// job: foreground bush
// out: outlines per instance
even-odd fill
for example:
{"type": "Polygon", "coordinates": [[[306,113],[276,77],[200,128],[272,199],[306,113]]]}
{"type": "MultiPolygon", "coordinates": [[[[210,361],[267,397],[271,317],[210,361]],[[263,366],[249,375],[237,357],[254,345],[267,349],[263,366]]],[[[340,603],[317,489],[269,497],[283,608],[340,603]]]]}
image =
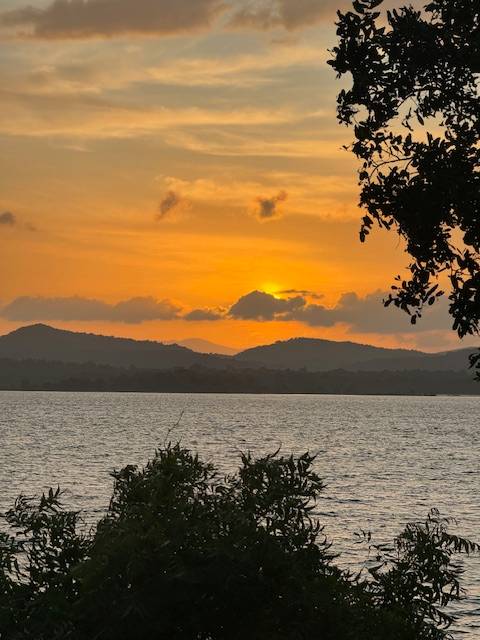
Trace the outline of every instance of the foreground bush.
{"type": "Polygon", "coordinates": [[[296,639],[353,640],[438,640],[448,637],[449,617],[442,612],[445,606],[462,595],[459,584],[460,569],[452,560],[453,553],[479,550],[474,544],[449,534],[446,523],[433,512],[424,524],[410,524],[389,549],[375,549],[376,563],[365,575],[353,576],[337,568],[321,526],[312,513],[324,485],[311,467],[314,460],[308,453],[298,458],[273,455],[258,460],[243,455],[238,474],[225,478],[184,448],[172,445],[159,450],[143,470],[130,466],[114,473],[115,485],[108,512],[89,535],[80,534],[79,514],[62,509],[59,491],[51,491],[37,502],[21,497],[6,515],[12,534],[0,534],[0,639],[5,640],[95,640],[292,640],[296,639]]]}

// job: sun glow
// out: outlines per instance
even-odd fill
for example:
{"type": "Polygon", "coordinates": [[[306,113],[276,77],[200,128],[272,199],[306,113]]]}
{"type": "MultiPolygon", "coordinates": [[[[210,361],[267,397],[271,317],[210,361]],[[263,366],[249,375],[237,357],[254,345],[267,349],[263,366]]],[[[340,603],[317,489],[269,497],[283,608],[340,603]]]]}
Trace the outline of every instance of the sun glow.
{"type": "Polygon", "coordinates": [[[282,296],[278,293],[283,290],[283,287],[277,283],[272,282],[270,281],[271,282],[266,282],[261,285],[260,290],[268,294],[273,296],[278,299],[282,296]]]}

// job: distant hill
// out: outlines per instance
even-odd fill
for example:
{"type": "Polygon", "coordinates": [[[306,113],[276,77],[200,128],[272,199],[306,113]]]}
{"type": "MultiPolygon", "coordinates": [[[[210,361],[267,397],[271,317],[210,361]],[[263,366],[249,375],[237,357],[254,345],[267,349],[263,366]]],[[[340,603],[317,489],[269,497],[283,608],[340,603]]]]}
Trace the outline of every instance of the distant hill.
{"type": "Polygon", "coordinates": [[[246,350],[237,354],[236,359],[243,362],[260,363],[267,367],[285,369],[299,369],[304,368],[310,371],[325,371],[337,369],[357,370],[363,363],[379,363],[383,361],[400,359],[405,361],[425,354],[415,351],[388,349],[348,342],[339,342],[319,339],[297,338],[246,350]]]}
{"type": "Polygon", "coordinates": [[[409,356],[407,361],[404,357],[385,358],[380,361],[376,359],[359,363],[358,371],[378,371],[380,367],[385,370],[395,371],[410,370],[437,371],[460,371],[469,369],[469,356],[477,350],[473,347],[469,348],[433,354],[421,353],[419,355],[409,356]]]}
{"type": "MultiPolygon", "coordinates": [[[[468,356],[474,349],[467,349],[435,354],[429,354],[418,351],[399,349],[388,349],[348,342],[339,342],[316,339],[299,338],[246,350],[234,356],[199,352],[176,344],[167,344],[151,341],[142,341],[61,330],[40,324],[24,327],[0,337],[0,359],[57,361],[67,363],[91,363],[116,367],[162,370],[200,366],[212,369],[284,369],[320,372],[343,369],[350,371],[463,371],[468,368],[468,356]]],[[[217,345],[204,341],[195,341],[195,345],[189,343],[197,348],[213,349],[217,345]]]]}
{"type": "Polygon", "coordinates": [[[262,365],[268,368],[297,370],[304,368],[308,371],[328,371],[338,369],[344,369],[352,371],[413,370],[464,370],[468,368],[468,356],[474,349],[466,349],[436,354],[432,354],[411,350],[382,348],[350,342],[338,342],[318,339],[298,338],[249,349],[234,356],[237,361],[257,366],[262,365]]]}
{"type": "Polygon", "coordinates": [[[199,353],[232,356],[238,353],[240,349],[236,349],[227,346],[218,344],[207,340],[196,338],[192,338],[188,339],[180,340],[170,344],[177,344],[199,353]]]}
{"type": "Polygon", "coordinates": [[[143,369],[168,369],[178,367],[189,367],[195,365],[202,365],[214,368],[224,368],[227,364],[223,356],[200,354],[181,346],[164,344],[151,341],[142,341],[61,330],[41,324],[24,327],[0,337],[0,358],[8,358],[18,360],[28,359],[80,363],[92,362],[93,363],[118,367],[128,367],[132,366],[143,369]]]}

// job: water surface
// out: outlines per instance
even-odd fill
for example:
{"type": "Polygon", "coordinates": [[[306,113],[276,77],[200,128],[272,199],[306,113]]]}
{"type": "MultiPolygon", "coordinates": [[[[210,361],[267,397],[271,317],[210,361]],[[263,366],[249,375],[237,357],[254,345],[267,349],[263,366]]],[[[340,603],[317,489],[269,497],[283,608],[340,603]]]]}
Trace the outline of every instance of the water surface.
{"type": "MultiPolygon", "coordinates": [[[[66,491],[67,506],[84,510],[93,521],[104,509],[110,497],[112,483],[109,472],[126,464],[144,464],[155,448],[164,442],[170,428],[179,422],[170,435],[228,472],[236,468],[240,451],[250,450],[258,455],[280,448],[285,453],[310,451],[318,454],[317,467],[328,486],[318,512],[345,565],[357,566],[361,549],[354,542],[354,533],[361,529],[371,531],[376,542],[389,541],[408,521],[424,518],[432,506],[458,521],[458,532],[480,542],[480,398],[427,397],[201,395],[193,394],[145,394],[0,392],[0,512],[9,507],[19,492],[34,494],[59,483],[66,491]]],[[[480,559],[467,560],[466,586],[469,590],[469,598],[461,604],[457,637],[480,638],[480,559]]]]}

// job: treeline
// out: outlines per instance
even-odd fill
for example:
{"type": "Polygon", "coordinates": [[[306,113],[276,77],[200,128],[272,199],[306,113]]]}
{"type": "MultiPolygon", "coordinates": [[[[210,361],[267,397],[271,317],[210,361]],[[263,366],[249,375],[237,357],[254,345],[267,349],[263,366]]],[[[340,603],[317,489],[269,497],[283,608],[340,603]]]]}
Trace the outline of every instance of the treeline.
{"type": "Polygon", "coordinates": [[[86,391],[132,392],[210,393],[307,394],[396,395],[431,395],[440,394],[463,395],[480,395],[480,384],[475,381],[472,373],[456,371],[408,371],[356,372],[341,370],[326,372],[309,372],[305,370],[235,369],[212,369],[201,366],[154,371],[132,368],[118,368],[90,363],[82,364],[28,360],[19,361],[0,359],[0,388],[5,390],[86,391]]]}

